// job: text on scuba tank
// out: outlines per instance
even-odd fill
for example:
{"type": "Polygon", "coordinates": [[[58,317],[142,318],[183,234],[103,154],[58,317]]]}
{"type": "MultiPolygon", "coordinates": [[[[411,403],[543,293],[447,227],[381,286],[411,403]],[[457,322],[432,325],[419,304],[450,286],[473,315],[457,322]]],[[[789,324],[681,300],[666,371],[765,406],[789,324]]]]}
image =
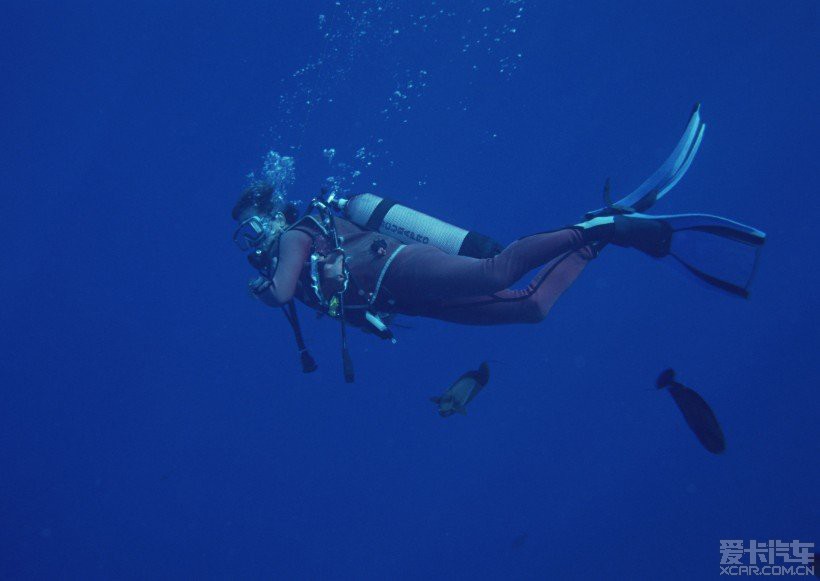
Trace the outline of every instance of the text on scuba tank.
{"type": "Polygon", "coordinates": [[[386,234],[390,233],[398,237],[402,237],[422,244],[429,244],[429,237],[421,235],[392,223],[383,220],[380,230],[386,234]]]}

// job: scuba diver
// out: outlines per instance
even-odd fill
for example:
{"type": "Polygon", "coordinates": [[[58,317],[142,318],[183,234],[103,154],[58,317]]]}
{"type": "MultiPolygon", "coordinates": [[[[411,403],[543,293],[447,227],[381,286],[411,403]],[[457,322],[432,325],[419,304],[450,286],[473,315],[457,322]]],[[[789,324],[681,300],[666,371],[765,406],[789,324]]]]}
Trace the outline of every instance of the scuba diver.
{"type": "Polygon", "coordinates": [[[333,195],[314,200],[300,219],[295,204],[274,193],[273,185],[257,181],[243,192],[231,215],[239,224],[233,237],[259,275],[248,284],[251,294],[268,306],[282,307],[294,330],[305,372],[317,368],[304,345],[295,310],[294,299],[341,322],[345,379],[352,381],[353,373],[347,349],[346,325],[352,325],[387,339],[394,338],[386,323],[395,315],[420,316],[469,325],[495,325],[540,322],[584,269],[607,245],[634,248],[654,258],[670,260],[706,284],[732,295],[746,297],[765,236],[763,232],[721,217],[702,214],[654,215],[644,214],[676,184],[689,167],[700,144],[705,128],[696,105],[682,138],[667,161],[635,191],[613,204],[610,200],[608,182],[604,192],[606,207],[587,213],[581,222],[559,229],[525,236],[504,247],[486,236],[458,228],[387,199],[366,193],[342,200],[333,195]],[[531,270],[541,268],[525,289],[515,290],[509,288],[531,270]]]}

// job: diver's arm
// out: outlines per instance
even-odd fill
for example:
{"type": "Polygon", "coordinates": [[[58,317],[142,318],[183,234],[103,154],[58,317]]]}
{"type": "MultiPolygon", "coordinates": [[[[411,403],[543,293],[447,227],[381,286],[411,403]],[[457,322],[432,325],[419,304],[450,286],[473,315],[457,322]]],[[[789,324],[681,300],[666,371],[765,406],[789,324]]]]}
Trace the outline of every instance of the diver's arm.
{"type": "Polygon", "coordinates": [[[282,235],[279,244],[279,254],[273,277],[268,285],[258,286],[256,291],[252,285],[251,289],[254,295],[267,305],[276,307],[285,304],[293,298],[303,266],[309,256],[312,241],[309,235],[298,230],[289,230],[282,235]]]}

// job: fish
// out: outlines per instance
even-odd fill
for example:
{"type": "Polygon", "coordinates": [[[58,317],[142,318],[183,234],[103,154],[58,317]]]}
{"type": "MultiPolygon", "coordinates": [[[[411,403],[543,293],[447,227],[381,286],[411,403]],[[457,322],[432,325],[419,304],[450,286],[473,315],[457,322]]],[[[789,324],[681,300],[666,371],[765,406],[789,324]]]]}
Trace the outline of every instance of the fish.
{"type": "Polygon", "coordinates": [[[656,380],[656,389],[667,389],[675,403],[682,413],[687,424],[694,433],[701,444],[706,450],[714,454],[721,454],[726,448],[724,435],[715,414],[705,400],[695,391],[676,381],[674,370],[670,368],[663,371],[656,380]]]}
{"type": "Polygon", "coordinates": [[[528,533],[525,532],[518,535],[512,540],[511,545],[511,549],[516,550],[522,548],[525,544],[528,538],[528,533]]]}
{"type": "Polygon", "coordinates": [[[438,412],[441,417],[448,417],[456,413],[466,416],[466,407],[486,385],[489,379],[489,365],[483,361],[478,369],[469,371],[460,376],[441,396],[430,397],[430,401],[438,406],[438,412]]]}

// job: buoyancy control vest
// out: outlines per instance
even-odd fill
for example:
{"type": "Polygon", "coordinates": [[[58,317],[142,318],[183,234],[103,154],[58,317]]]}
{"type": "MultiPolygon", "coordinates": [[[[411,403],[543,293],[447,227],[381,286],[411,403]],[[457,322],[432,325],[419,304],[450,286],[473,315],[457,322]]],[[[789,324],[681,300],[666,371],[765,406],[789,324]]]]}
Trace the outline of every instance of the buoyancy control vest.
{"type": "MultiPolygon", "coordinates": [[[[324,199],[316,199],[311,203],[308,214],[290,225],[288,229],[298,230],[311,236],[311,257],[302,269],[295,296],[300,301],[321,313],[326,313],[340,320],[345,381],[353,382],[353,369],[348,350],[345,327],[348,323],[387,339],[395,340],[383,320],[390,317],[392,302],[381,282],[394,258],[407,244],[429,244],[451,254],[480,258],[489,258],[499,253],[503,246],[489,237],[457,227],[393,201],[370,194],[357,195],[347,199],[338,199],[332,194],[324,199]],[[344,269],[344,288],[329,300],[322,288],[324,260],[337,252],[342,254],[344,269]],[[331,209],[343,214],[344,218],[333,215],[331,209]],[[309,213],[318,210],[319,218],[309,213]]],[[[293,329],[305,374],[314,371],[317,365],[305,346],[293,300],[283,310],[293,329]]]]}
{"type": "MultiPolygon", "coordinates": [[[[335,226],[344,251],[349,280],[345,295],[345,318],[351,324],[367,329],[364,323],[365,311],[384,312],[390,308],[389,299],[381,284],[392,257],[404,246],[399,241],[362,228],[342,218],[335,217],[335,226]]],[[[320,220],[312,216],[305,216],[294,224],[289,229],[301,231],[309,235],[312,241],[311,256],[308,263],[303,266],[295,298],[318,311],[325,312],[327,308],[312,287],[315,283],[311,275],[312,270],[310,262],[316,260],[323,261],[334,253],[334,245],[329,233],[320,220]]]]}

